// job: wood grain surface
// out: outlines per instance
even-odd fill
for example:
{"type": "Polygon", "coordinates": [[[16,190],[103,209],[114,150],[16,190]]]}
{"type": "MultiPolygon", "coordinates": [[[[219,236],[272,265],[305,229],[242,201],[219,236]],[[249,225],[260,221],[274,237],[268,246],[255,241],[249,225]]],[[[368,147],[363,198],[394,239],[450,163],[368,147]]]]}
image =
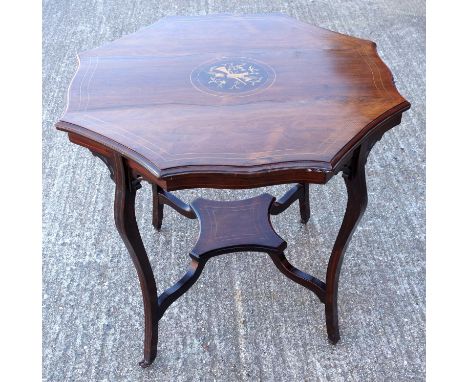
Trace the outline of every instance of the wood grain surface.
{"type": "Polygon", "coordinates": [[[255,186],[289,182],[325,183],[344,156],[355,148],[366,133],[377,128],[386,119],[398,116],[410,105],[395,89],[391,72],[379,57],[374,43],[319,28],[280,14],[268,15],[236,16],[168,17],[146,28],[101,47],[79,54],[79,67],[69,89],[68,107],[56,127],[87,139],[92,147],[101,146],[121,153],[147,171],[155,180],[184,183],[184,187],[197,186],[236,187],[239,177],[247,176],[255,186]]]}
{"type": "MultiPolygon", "coordinates": [[[[204,2],[185,0],[155,2],[150,0],[68,1],[48,0],[43,5],[43,259],[43,381],[96,381],[266,381],[424,381],[425,373],[425,110],[425,4],[419,0],[332,1],[224,0],[204,2]],[[137,363],[141,356],[143,335],[143,302],[135,270],[113,223],[112,208],[114,188],[105,165],[88,151],[68,142],[67,135],[53,128],[65,108],[68,88],[76,69],[76,52],[85,51],[139,30],[166,15],[200,15],[230,12],[254,13],[280,11],[312,24],[375,41],[379,53],[394,75],[398,89],[412,104],[411,110],[405,112],[400,126],[389,131],[372,149],[366,168],[368,175],[369,205],[347,251],[340,276],[339,312],[342,340],[334,348],[326,341],[323,304],[305,288],[282,276],[265,253],[228,255],[213,259],[193,288],[169,309],[160,323],[160,357],[151,367],[142,371],[137,363]]],[[[311,219],[305,226],[300,223],[297,201],[282,214],[272,217],[273,226],[288,243],[287,258],[295,266],[324,280],[328,258],[346,207],[346,190],[341,176],[334,176],[324,187],[310,185],[311,219]]],[[[136,201],[137,220],[161,293],[183,276],[189,264],[187,252],[197,240],[199,227],[196,220],[190,220],[165,206],[162,230],[157,234],[152,226],[152,195],[150,186],[144,181],[136,201]]],[[[289,190],[289,184],[258,189],[230,190],[201,189],[175,191],[176,196],[187,202],[199,197],[225,201],[249,198],[266,192],[279,197],[289,190]]]]}

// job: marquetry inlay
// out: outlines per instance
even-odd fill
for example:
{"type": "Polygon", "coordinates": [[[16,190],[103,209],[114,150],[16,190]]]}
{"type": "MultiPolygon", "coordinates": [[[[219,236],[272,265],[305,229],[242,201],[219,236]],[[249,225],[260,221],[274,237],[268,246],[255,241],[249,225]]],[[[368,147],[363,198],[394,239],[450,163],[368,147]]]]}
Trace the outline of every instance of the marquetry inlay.
{"type": "Polygon", "coordinates": [[[192,72],[190,78],[194,87],[203,92],[220,96],[244,96],[253,94],[263,90],[272,85],[275,79],[275,71],[269,65],[250,58],[230,57],[212,60],[204,63],[195,68],[192,72]]]}

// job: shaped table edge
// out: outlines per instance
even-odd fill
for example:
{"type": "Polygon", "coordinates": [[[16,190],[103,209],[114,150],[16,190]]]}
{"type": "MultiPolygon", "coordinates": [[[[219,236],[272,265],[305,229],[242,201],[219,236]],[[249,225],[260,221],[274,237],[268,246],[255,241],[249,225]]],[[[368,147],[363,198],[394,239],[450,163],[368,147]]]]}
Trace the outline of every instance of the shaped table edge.
{"type": "Polygon", "coordinates": [[[158,185],[167,191],[196,188],[240,189],[245,188],[253,188],[290,183],[303,183],[324,184],[340,171],[353,151],[366,139],[372,139],[373,134],[379,136],[377,140],[387,131],[401,122],[402,113],[410,108],[410,103],[405,101],[384,113],[369,124],[352,140],[340,150],[330,163],[313,161],[295,161],[249,166],[225,166],[215,165],[193,166],[184,166],[165,169],[160,169],[152,162],[137,152],[111,139],[83,127],[61,120],[54,126],[59,130],[67,132],[70,141],[105,156],[110,157],[113,152],[117,152],[127,159],[129,167],[138,175],[149,182],[158,185]]]}

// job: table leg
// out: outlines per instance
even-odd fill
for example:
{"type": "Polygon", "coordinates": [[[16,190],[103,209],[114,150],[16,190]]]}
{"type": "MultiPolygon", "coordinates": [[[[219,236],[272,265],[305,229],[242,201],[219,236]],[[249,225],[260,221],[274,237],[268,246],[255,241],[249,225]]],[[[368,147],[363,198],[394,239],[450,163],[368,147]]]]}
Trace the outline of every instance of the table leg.
{"type": "Polygon", "coordinates": [[[120,155],[114,152],[112,160],[112,166],[114,170],[114,178],[116,186],[115,192],[114,213],[116,227],[131,257],[137,271],[143,297],[145,326],[144,353],[144,359],[140,362],[140,366],[145,367],[149,366],[154,360],[157,352],[158,332],[158,314],[157,291],[156,285],[150,262],[147,256],[139,231],[135,215],[135,203],[136,191],[141,187],[138,179],[133,178],[124,158],[120,155]]]}
{"type": "Polygon", "coordinates": [[[309,184],[305,183],[302,184],[303,187],[301,195],[299,197],[299,202],[301,221],[304,225],[307,223],[310,217],[310,210],[309,189],[309,184]]]}
{"type": "Polygon", "coordinates": [[[153,204],[153,210],[152,223],[155,228],[159,231],[161,229],[163,217],[163,213],[164,205],[160,199],[160,193],[161,189],[158,185],[154,184],[152,184],[153,204]]]}
{"type": "Polygon", "coordinates": [[[362,146],[355,151],[349,165],[343,170],[343,174],[348,194],[348,198],[346,210],[341,227],[338,234],[329,260],[326,277],[326,288],[325,307],[327,330],[329,340],[333,343],[337,343],[340,338],[338,322],[337,302],[339,274],[344,254],[354,231],[367,206],[367,192],[365,174],[365,165],[369,148],[362,146]]]}

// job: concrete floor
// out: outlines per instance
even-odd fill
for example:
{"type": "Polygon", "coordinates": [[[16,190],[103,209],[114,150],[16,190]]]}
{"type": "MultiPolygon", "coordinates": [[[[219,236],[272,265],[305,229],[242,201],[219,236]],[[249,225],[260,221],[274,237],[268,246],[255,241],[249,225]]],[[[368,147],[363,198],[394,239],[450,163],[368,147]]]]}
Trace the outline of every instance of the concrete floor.
{"type": "MultiPolygon", "coordinates": [[[[425,1],[394,0],[358,1],[343,0],[295,1],[262,0],[250,1],[149,1],[145,0],[113,1],[43,1],[43,381],[423,381],[425,377],[425,1]],[[171,307],[161,321],[159,355],[153,367],[143,370],[136,365],[142,356],[143,310],[137,277],[128,255],[113,225],[113,186],[105,166],[88,151],[69,143],[65,134],[56,131],[53,126],[64,110],[67,87],[76,67],[76,53],[118,38],[156,21],[166,15],[201,15],[209,13],[257,13],[283,12],[306,22],[375,41],[382,56],[393,72],[400,92],[412,103],[412,109],[404,115],[402,124],[385,135],[372,151],[367,165],[369,205],[349,247],[342,269],[339,303],[342,340],[334,347],[327,342],[323,306],[313,294],[282,276],[264,254],[240,253],[211,260],[197,284],[171,307]]],[[[345,209],[346,195],[342,177],[334,177],[327,186],[311,186],[312,217],[307,227],[300,224],[296,205],[273,220],[273,224],[288,244],[287,254],[293,264],[323,279],[329,254],[345,209]]],[[[139,224],[161,290],[172,284],[184,271],[189,261],[186,254],[197,236],[197,223],[183,218],[168,208],[162,231],[156,234],[151,225],[150,188],[144,185],[137,202],[139,224]]],[[[239,191],[196,190],[177,192],[186,202],[198,196],[221,200],[245,198],[267,189],[239,191]]],[[[271,194],[282,195],[287,186],[267,188],[271,194]]]]}

